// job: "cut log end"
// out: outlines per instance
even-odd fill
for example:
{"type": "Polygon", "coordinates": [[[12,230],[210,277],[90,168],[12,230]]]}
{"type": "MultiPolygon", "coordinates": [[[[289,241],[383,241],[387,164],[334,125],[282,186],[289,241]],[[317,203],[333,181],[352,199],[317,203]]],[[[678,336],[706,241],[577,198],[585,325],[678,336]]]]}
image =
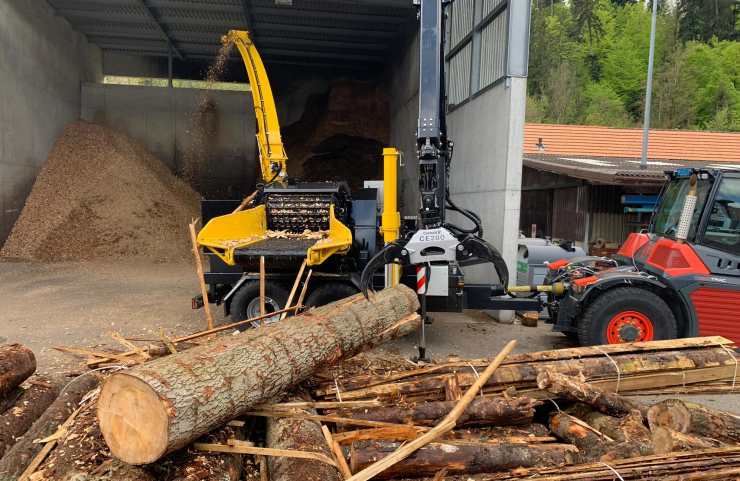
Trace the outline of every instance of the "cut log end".
{"type": "Polygon", "coordinates": [[[98,401],[98,416],[101,426],[108,427],[102,430],[107,444],[118,458],[130,464],[142,464],[154,462],[164,454],[167,448],[169,419],[165,404],[150,385],[138,378],[122,373],[116,373],[106,380],[98,401]]]}

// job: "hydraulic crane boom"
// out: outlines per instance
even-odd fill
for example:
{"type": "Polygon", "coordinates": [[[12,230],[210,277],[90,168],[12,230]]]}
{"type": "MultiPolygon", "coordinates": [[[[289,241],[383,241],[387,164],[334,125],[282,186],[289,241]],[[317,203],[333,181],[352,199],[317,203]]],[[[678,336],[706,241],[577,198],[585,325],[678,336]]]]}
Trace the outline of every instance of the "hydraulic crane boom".
{"type": "Polygon", "coordinates": [[[262,175],[265,182],[285,179],[287,175],[286,164],[287,157],[282,142],[276,108],[270,84],[261,58],[246,31],[231,30],[227,35],[222,37],[223,43],[234,43],[238,49],[245,63],[251,87],[258,127],[257,139],[262,175]]]}

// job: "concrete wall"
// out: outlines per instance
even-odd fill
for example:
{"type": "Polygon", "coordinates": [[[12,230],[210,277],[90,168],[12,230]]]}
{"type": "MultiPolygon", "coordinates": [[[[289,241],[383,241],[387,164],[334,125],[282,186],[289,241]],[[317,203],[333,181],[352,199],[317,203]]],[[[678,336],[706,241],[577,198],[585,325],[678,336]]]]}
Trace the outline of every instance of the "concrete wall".
{"type": "Polygon", "coordinates": [[[98,46],[88,43],[85,36],[73,30],[65,19],[55,16],[53,9],[45,0],[0,0],[0,247],[4,243],[20,213],[33,184],[60,132],[65,125],[78,119],[80,112],[80,81],[102,81],[102,53],[98,46]]]}
{"type": "Polygon", "coordinates": [[[226,196],[229,185],[240,186],[242,194],[252,192],[257,175],[256,126],[251,92],[221,91],[156,87],[146,87],[87,83],[82,85],[82,118],[111,128],[135,139],[175,172],[185,174],[187,180],[201,193],[208,196],[226,196]]]}
{"type": "MultiPolygon", "coordinates": [[[[458,205],[472,210],[482,217],[485,239],[501,252],[508,265],[511,283],[515,282],[521,180],[526,82],[526,78],[509,78],[474,98],[448,115],[448,137],[456,143],[452,162],[450,188],[453,199],[458,205]]],[[[418,116],[418,94],[419,44],[418,30],[405,41],[391,70],[390,110],[391,132],[391,145],[403,151],[406,157],[403,175],[404,215],[418,215],[419,202],[418,181],[418,165],[416,161],[416,128],[418,116]]],[[[465,273],[468,282],[495,282],[499,281],[491,265],[467,267],[465,273]]],[[[447,216],[447,221],[470,228],[471,222],[451,211],[447,216]]],[[[502,322],[513,321],[513,312],[491,313],[502,322]]]]}

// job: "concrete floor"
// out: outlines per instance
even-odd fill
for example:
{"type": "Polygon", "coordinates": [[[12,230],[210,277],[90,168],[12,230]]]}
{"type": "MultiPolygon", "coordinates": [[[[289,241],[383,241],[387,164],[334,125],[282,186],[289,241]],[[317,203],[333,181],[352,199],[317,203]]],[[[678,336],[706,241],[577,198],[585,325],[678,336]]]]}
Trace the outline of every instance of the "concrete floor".
{"type": "MultiPolygon", "coordinates": [[[[0,314],[0,343],[15,342],[28,346],[36,353],[39,373],[63,373],[85,369],[85,358],[51,349],[55,345],[95,350],[103,348],[126,349],[107,335],[109,329],[130,338],[155,338],[160,328],[170,337],[199,331],[205,328],[204,310],[191,310],[190,299],[200,291],[194,265],[188,262],[174,263],[147,263],[115,260],[104,262],[74,262],[56,263],[0,262],[0,298],[3,304],[0,314]]],[[[518,341],[514,353],[574,347],[574,343],[560,334],[552,332],[550,325],[542,323],[537,328],[499,324],[480,311],[467,311],[463,313],[431,313],[436,322],[426,328],[427,356],[442,361],[448,357],[477,358],[495,356],[512,338],[518,341]]],[[[740,414],[740,395],[685,396],[697,402],[740,414]]],[[[414,333],[401,340],[379,347],[377,351],[407,358],[417,354],[418,335],[414,333]]],[[[214,320],[217,325],[224,321],[220,315],[214,320]]]]}

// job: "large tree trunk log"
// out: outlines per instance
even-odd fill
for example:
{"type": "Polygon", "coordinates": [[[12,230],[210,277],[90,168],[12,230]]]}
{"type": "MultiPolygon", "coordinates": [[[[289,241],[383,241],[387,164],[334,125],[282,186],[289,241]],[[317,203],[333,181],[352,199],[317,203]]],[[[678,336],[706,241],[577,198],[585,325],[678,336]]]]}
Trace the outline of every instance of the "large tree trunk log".
{"type": "Polygon", "coordinates": [[[654,404],[648,412],[648,421],[652,431],[659,427],[663,427],[686,434],[715,439],[727,443],[735,443],[740,442],[740,418],[734,414],[709,408],[695,404],[685,403],[676,399],[670,399],[654,404]]]}
{"type": "Polygon", "coordinates": [[[61,379],[55,379],[52,383],[52,387],[33,385],[24,392],[13,406],[0,417],[0,459],[44,412],[57,397],[63,385],[61,379]]]}
{"type": "Polygon", "coordinates": [[[645,426],[641,415],[638,411],[634,411],[630,414],[622,418],[610,416],[598,411],[592,410],[584,404],[579,404],[572,412],[577,418],[584,421],[598,431],[619,443],[630,443],[634,444],[640,454],[644,456],[653,454],[651,443],[651,433],[645,426]]]}
{"type": "MultiPolygon", "coordinates": [[[[321,426],[317,421],[288,418],[267,418],[266,447],[274,449],[296,450],[320,453],[331,459],[332,453],[322,432],[321,426]]],[[[268,456],[267,461],[268,481],[342,481],[342,477],[338,468],[317,460],[272,456],[268,456]]],[[[302,395],[289,401],[310,401],[310,396],[302,395]]],[[[310,414],[316,414],[316,410],[307,410],[310,414]]]]}
{"type": "Polygon", "coordinates": [[[721,442],[711,439],[705,439],[696,437],[663,427],[657,427],[652,433],[652,446],[655,454],[666,454],[674,452],[679,452],[692,451],[722,446],[721,442]]]}
{"type": "MultiPolygon", "coordinates": [[[[495,398],[484,398],[474,400],[462,414],[456,424],[457,426],[470,425],[525,425],[531,423],[535,412],[535,408],[542,402],[524,397],[511,399],[495,398]]],[[[344,410],[339,410],[337,415],[343,417],[362,420],[380,421],[398,424],[407,424],[427,426],[434,424],[448,414],[456,405],[458,401],[444,401],[442,402],[427,402],[415,403],[404,406],[398,405],[385,407],[344,410]]]]}
{"type": "Polygon", "coordinates": [[[67,420],[84,396],[99,384],[100,379],[89,375],[77,379],[60,394],[57,398],[23,435],[17,439],[15,443],[0,461],[0,481],[12,481],[18,478],[41,450],[45,444],[34,443],[34,440],[47,438],[56,432],[58,427],[67,420]]]}
{"type": "Polygon", "coordinates": [[[302,315],[286,319],[237,336],[231,336],[112,375],[103,385],[99,401],[99,416],[102,432],[113,454],[131,464],[149,463],[186,445],[198,437],[227,422],[257,404],[266,402],[335,362],[409,333],[419,326],[420,319],[416,312],[419,306],[417,295],[406,286],[396,286],[379,292],[368,301],[361,295],[311,310],[302,315]]]}
{"type": "MultiPolygon", "coordinates": [[[[499,444],[477,443],[431,443],[421,448],[408,457],[397,463],[372,479],[384,479],[432,476],[442,468],[446,468],[449,475],[488,473],[505,471],[512,469],[551,466],[572,462],[577,459],[578,453],[574,446],[559,444],[499,444]]],[[[353,444],[350,455],[352,472],[357,473],[377,461],[391,454],[401,445],[397,442],[388,442],[362,441],[353,444]]]]}
{"type": "Polygon", "coordinates": [[[637,410],[646,418],[649,406],[645,404],[605,390],[587,383],[581,382],[574,378],[550,371],[541,371],[537,378],[537,384],[540,389],[545,389],[556,396],[575,401],[584,403],[609,415],[623,415],[628,414],[633,410],[637,410]]]}
{"type": "Polygon", "coordinates": [[[34,373],[36,369],[36,362],[34,354],[27,348],[19,344],[0,345],[0,398],[7,396],[11,391],[17,387],[34,373]]]}

